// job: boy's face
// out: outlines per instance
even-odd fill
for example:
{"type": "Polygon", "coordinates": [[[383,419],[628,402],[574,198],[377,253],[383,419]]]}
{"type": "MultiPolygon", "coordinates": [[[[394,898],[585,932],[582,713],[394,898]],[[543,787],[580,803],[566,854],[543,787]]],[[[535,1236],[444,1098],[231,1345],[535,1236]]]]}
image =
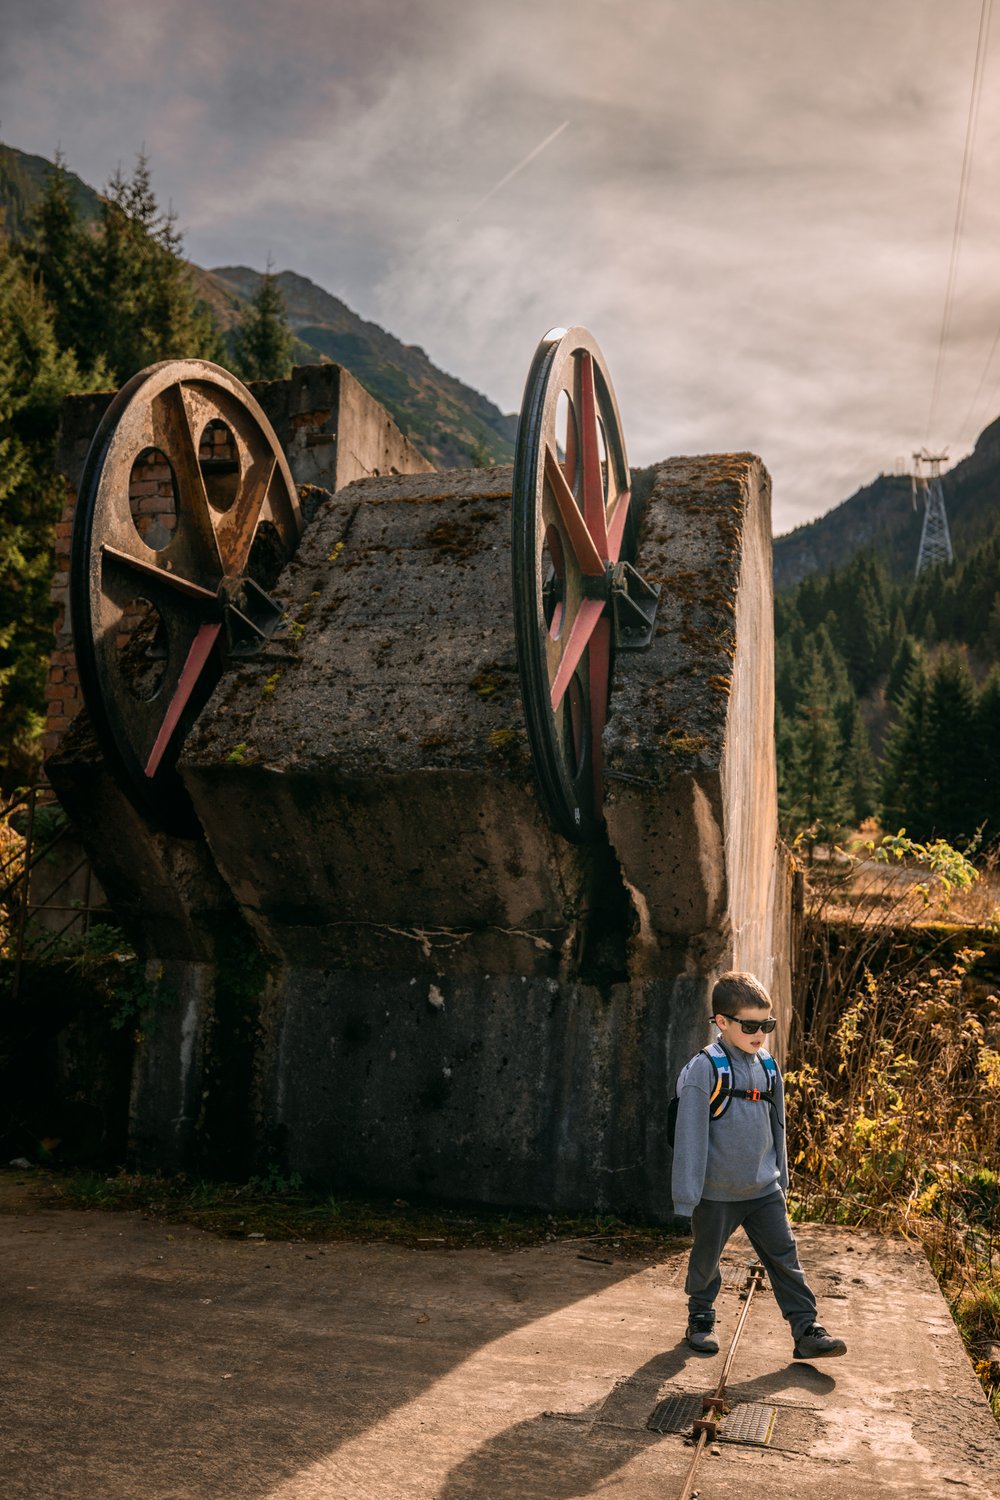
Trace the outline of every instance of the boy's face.
{"type": "Polygon", "coordinates": [[[766,1043],[767,1037],[760,1029],[752,1034],[745,1033],[740,1023],[740,1019],[755,1020],[767,1020],[771,1015],[770,1007],[755,1007],[744,1004],[735,1007],[731,1013],[735,1020],[728,1018],[726,1014],[716,1013],[714,1020],[727,1044],[750,1055],[757,1053],[766,1043]]]}

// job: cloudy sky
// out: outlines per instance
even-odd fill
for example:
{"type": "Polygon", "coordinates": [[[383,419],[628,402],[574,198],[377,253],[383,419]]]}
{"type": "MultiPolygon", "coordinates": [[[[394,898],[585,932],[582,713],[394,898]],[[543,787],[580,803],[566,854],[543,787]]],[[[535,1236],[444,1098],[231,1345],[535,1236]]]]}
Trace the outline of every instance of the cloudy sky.
{"type": "Polygon", "coordinates": [[[986,364],[1000,321],[1000,13],[988,43],[953,307],[937,402],[932,396],[983,0],[184,0],[0,0],[0,139],[46,157],[61,145],[73,170],[98,187],[145,143],[159,196],[178,208],[188,254],[201,265],[274,263],[307,275],[510,410],[515,410],[536,341],[550,325],[584,322],[602,343],[615,381],[632,463],[683,453],[755,449],[772,471],[776,533],[823,512],[927,441],[960,456],[1000,408],[1000,351],[986,364]]]}

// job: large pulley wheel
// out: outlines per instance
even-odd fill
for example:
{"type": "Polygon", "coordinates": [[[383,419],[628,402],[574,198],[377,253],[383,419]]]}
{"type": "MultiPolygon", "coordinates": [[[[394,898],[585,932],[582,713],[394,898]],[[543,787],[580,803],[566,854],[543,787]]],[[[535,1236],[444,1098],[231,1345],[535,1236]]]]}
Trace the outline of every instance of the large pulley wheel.
{"type": "Polygon", "coordinates": [[[518,429],[513,490],[512,570],[514,608],[522,698],[541,801],[556,829],[575,843],[592,837],[600,823],[602,795],[602,736],[607,714],[614,650],[648,644],[658,591],[645,585],[629,565],[635,554],[635,530],[630,504],[630,474],[613,386],[600,349],[587,329],[553,330],[540,343],[528,376],[518,429]]]}
{"type": "Polygon", "coordinates": [[[187,360],[157,364],[133,376],[115,397],[96,432],[86,459],[74,521],[70,577],[72,629],[84,701],[103,749],[134,801],[158,824],[181,833],[193,827],[193,814],[175,765],[181,744],[228,661],[258,651],[281,618],[267,592],[296,548],[302,525],[296,487],[277,439],[259,404],[236,378],[207,361],[187,360]]]}

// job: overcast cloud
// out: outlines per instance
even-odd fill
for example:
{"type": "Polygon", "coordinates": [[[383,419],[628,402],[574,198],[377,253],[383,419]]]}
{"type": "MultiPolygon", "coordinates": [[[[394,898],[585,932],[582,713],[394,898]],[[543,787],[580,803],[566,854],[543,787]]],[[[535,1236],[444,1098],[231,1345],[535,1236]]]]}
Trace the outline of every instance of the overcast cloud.
{"type": "Polygon", "coordinates": [[[159,196],[178,207],[189,256],[204,265],[274,262],[307,275],[509,409],[516,409],[535,343],[548,326],[582,321],[598,336],[611,365],[633,463],[689,452],[755,449],[775,478],[774,529],[780,532],[827,509],[929,438],[959,456],[1000,408],[1000,357],[966,420],[1000,317],[1000,15],[991,35],[950,344],[934,430],[927,431],[981,0],[419,0],[240,0],[0,0],[0,139],[47,157],[61,144],[71,168],[98,187],[145,143],[159,196]],[[566,120],[569,126],[484,204],[492,188],[566,120]]]}

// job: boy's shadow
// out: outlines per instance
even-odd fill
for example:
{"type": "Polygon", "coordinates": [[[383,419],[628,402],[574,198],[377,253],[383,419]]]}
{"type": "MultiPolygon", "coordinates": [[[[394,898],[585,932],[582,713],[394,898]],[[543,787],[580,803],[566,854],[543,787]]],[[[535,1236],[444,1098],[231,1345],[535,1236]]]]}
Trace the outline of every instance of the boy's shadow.
{"type": "MultiPolygon", "coordinates": [[[[659,1437],[644,1427],[655,1406],[659,1388],[685,1370],[688,1389],[707,1392],[715,1387],[722,1368],[722,1357],[709,1359],[693,1353],[682,1340],[675,1347],[653,1357],[626,1379],[618,1381],[608,1394],[583,1411],[545,1414],[520,1422],[496,1435],[451,1470],[438,1493],[437,1500],[495,1500],[508,1495],[519,1500],[582,1500],[659,1437]]],[[[742,1401],[761,1401],[797,1387],[817,1396],[829,1394],[836,1382],[806,1362],[796,1362],[779,1371],[730,1388],[730,1394],[742,1401]]]]}
{"type": "Polygon", "coordinates": [[[803,1392],[818,1397],[828,1396],[836,1387],[836,1379],[817,1367],[811,1361],[790,1361],[785,1367],[749,1381],[730,1381],[727,1386],[727,1397],[738,1402],[755,1402],[780,1401],[791,1393],[803,1392]]]}
{"type": "Polygon", "coordinates": [[[712,1384],[710,1365],[715,1363],[692,1353],[682,1340],[676,1347],[654,1356],[625,1380],[619,1380],[607,1395],[581,1411],[552,1413],[527,1419],[496,1435],[451,1470],[438,1494],[438,1500],[488,1500],[507,1495],[522,1500],[579,1500],[629,1461],[657,1436],[645,1431],[645,1422],[655,1406],[658,1387],[679,1374],[686,1366],[703,1367],[697,1380],[707,1391],[712,1384]]]}

